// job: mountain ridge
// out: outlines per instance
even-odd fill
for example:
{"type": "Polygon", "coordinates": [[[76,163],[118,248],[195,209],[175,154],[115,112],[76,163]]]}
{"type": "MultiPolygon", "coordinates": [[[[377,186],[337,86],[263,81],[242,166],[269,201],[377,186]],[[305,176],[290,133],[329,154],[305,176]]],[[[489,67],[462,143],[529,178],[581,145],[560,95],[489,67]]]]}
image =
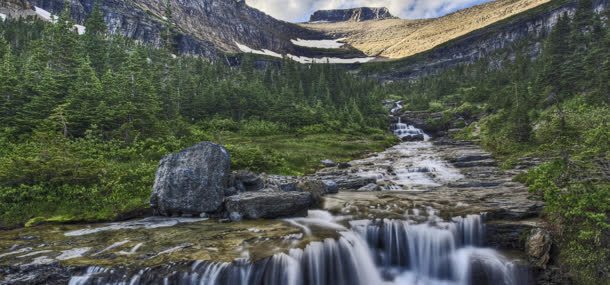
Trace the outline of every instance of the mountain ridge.
{"type": "Polygon", "coordinates": [[[358,22],[374,20],[394,19],[398,18],[391,14],[388,8],[384,7],[357,7],[359,8],[341,9],[319,10],[314,12],[310,17],[309,22],[346,22],[344,21],[358,22]]]}

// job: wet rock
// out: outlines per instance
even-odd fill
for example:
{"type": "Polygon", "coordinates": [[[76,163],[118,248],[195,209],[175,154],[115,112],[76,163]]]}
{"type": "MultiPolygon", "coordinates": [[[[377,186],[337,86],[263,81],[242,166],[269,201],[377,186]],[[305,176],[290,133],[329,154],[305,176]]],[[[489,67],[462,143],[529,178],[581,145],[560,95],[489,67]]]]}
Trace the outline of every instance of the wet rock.
{"type": "Polygon", "coordinates": [[[273,175],[269,175],[264,178],[265,186],[266,188],[286,192],[291,192],[298,191],[297,186],[298,181],[296,177],[288,176],[273,175]]]}
{"type": "Polygon", "coordinates": [[[467,161],[461,162],[454,162],[453,165],[458,168],[480,167],[490,167],[497,166],[497,162],[495,160],[491,159],[486,159],[488,160],[467,161]]]}
{"type": "Polygon", "coordinates": [[[359,192],[370,192],[381,191],[381,187],[377,184],[375,183],[371,183],[356,190],[359,192]]]}
{"type": "Polygon", "coordinates": [[[404,142],[422,141],[426,140],[423,134],[408,134],[410,135],[405,135],[400,139],[404,142]]]}
{"type": "Polygon", "coordinates": [[[234,173],[234,182],[238,190],[244,189],[240,192],[250,191],[249,192],[261,190],[265,188],[265,183],[263,179],[257,174],[249,171],[245,171],[241,170],[243,171],[238,171],[234,173]]]}
{"type": "Polygon", "coordinates": [[[233,196],[238,194],[239,192],[237,188],[235,187],[231,187],[226,189],[225,189],[224,193],[225,197],[233,196]]]}
{"type": "Polygon", "coordinates": [[[297,189],[302,192],[311,193],[313,200],[313,207],[320,207],[322,204],[322,199],[324,195],[328,194],[328,188],[327,184],[323,181],[319,180],[306,180],[297,184],[297,189]]]}
{"type": "Polygon", "coordinates": [[[307,210],[312,206],[313,202],[311,193],[303,192],[288,192],[266,191],[261,191],[257,192],[251,192],[241,193],[238,195],[225,198],[225,208],[231,217],[240,217],[244,219],[275,218],[286,217],[303,216],[307,216],[307,210]]]}
{"type": "Polygon", "coordinates": [[[169,216],[176,213],[181,214],[186,213],[199,214],[205,212],[216,212],[220,210],[228,185],[230,172],[230,158],[228,152],[221,146],[208,142],[203,142],[178,153],[168,155],[162,159],[156,174],[156,178],[151,197],[151,206],[159,214],[169,216]]]}
{"type": "Polygon", "coordinates": [[[322,160],[321,163],[324,167],[333,167],[337,166],[337,162],[336,164],[334,161],[326,159],[327,160],[322,160]]]}
{"type": "Polygon", "coordinates": [[[53,285],[68,284],[72,275],[81,270],[73,267],[65,267],[58,264],[60,263],[54,263],[52,264],[18,266],[0,267],[0,284],[15,285],[38,284],[53,285]]]}
{"type": "Polygon", "coordinates": [[[347,169],[353,166],[349,163],[339,163],[338,166],[339,169],[347,169]]]}
{"type": "Polygon", "coordinates": [[[494,159],[493,158],[490,153],[475,152],[477,153],[469,153],[458,155],[457,157],[449,158],[450,162],[469,162],[494,159]]]}
{"type": "Polygon", "coordinates": [[[376,183],[376,179],[374,178],[367,178],[355,176],[349,176],[347,177],[339,177],[338,178],[333,180],[337,183],[337,186],[341,189],[355,190],[367,185],[374,183],[376,183]]]}
{"type": "Polygon", "coordinates": [[[327,187],[326,190],[327,194],[334,194],[338,193],[339,189],[339,188],[336,182],[331,180],[322,180],[322,181],[326,186],[327,187]]]}
{"type": "Polygon", "coordinates": [[[552,241],[549,232],[543,229],[538,228],[532,230],[527,240],[525,249],[529,259],[532,264],[538,267],[545,269],[550,259],[550,252],[552,241]]]}

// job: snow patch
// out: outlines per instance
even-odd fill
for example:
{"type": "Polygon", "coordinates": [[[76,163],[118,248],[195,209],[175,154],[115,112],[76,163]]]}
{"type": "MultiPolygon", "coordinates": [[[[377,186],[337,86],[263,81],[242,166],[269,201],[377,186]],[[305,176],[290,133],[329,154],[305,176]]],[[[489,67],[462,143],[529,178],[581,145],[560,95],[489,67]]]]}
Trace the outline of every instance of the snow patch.
{"type": "MultiPolygon", "coordinates": [[[[365,63],[371,61],[375,59],[375,57],[355,58],[340,58],[332,57],[312,58],[301,56],[296,56],[289,53],[286,57],[300,63],[306,64],[317,63],[351,64],[354,63],[365,63]]],[[[282,54],[265,49],[261,50],[256,50],[249,47],[245,45],[235,42],[236,46],[240,49],[241,52],[248,53],[271,56],[278,58],[285,58],[282,54]]]]}
{"type": "Polygon", "coordinates": [[[85,26],[76,24],[77,25],[74,25],[75,28],[78,34],[81,35],[85,34],[86,30],[86,27],[85,26]]]}
{"type": "Polygon", "coordinates": [[[291,40],[292,43],[298,46],[313,48],[332,49],[336,49],[340,48],[346,44],[339,41],[342,41],[346,39],[344,38],[340,38],[342,39],[326,40],[305,40],[301,39],[291,40]]]}
{"type": "Polygon", "coordinates": [[[312,58],[288,54],[287,56],[291,59],[300,63],[326,63],[343,64],[364,63],[369,62],[375,59],[374,57],[356,58],[338,58],[332,57],[312,58]]]}
{"type": "Polygon", "coordinates": [[[0,13],[0,20],[2,21],[6,20],[7,16],[6,14],[0,13]]]}
{"type": "Polygon", "coordinates": [[[235,43],[240,50],[241,51],[245,53],[252,53],[254,54],[265,55],[279,58],[283,58],[284,57],[280,54],[266,49],[260,50],[256,50],[249,47],[245,45],[235,42],[235,43]]]}
{"type": "Polygon", "coordinates": [[[54,22],[57,20],[57,17],[52,15],[50,12],[39,7],[35,6],[35,8],[34,6],[35,12],[38,16],[47,21],[54,22]]]}

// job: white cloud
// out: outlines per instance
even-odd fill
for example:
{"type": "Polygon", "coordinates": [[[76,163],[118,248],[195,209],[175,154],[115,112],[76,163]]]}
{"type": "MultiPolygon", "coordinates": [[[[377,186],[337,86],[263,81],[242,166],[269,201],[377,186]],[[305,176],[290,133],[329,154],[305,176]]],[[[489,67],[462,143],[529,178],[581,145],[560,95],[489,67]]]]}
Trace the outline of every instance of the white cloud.
{"type": "Polygon", "coordinates": [[[297,22],[307,21],[312,12],[317,10],[362,7],[387,7],[396,16],[413,19],[437,17],[463,8],[489,1],[490,0],[246,0],[247,4],[265,12],[276,18],[288,21],[297,22]]]}

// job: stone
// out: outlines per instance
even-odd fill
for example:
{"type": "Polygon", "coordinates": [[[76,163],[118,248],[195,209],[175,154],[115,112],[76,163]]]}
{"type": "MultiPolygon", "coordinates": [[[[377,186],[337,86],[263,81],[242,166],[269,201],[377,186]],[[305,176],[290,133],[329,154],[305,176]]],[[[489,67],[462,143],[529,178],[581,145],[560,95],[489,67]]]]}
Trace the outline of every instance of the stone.
{"type": "Polygon", "coordinates": [[[334,161],[327,159],[326,160],[322,160],[321,163],[324,167],[333,167],[337,166],[337,162],[336,164],[334,161]]]}
{"type": "Polygon", "coordinates": [[[361,192],[372,192],[381,191],[381,187],[377,184],[375,183],[371,183],[356,190],[356,191],[361,192]]]}
{"type": "Polygon", "coordinates": [[[355,190],[360,188],[369,184],[376,183],[377,180],[374,178],[368,178],[356,176],[349,176],[345,177],[342,177],[334,180],[337,184],[340,190],[341,189],[355,190]]]}
{"type": "Polygon", "coordinates": [[[211,213],[220,211],[228,185],[230,173],[230,157],[227,151],[222,146],[208,142],[203,142],[175,154],[171,154],[162,158],[158,168],[151,198],[151,207],[160,215],[169,216],[173,215],[211,213]]]}
{"type": "Polygon", "coordinates": [[[322,203],[323,196],[328,193],[328,187],[326,183],[321,180],[306,180],[297,184],[297,189],[302,192],[311,193],[313,201],[313,207],[321,207],[322,203]]]}
{"type": "Polygon", "coordinates": [[[322,181],[326,186],[326,193],[329,194],[335,194],[339,192],[339,188],[336,182],[331,180],[322,180],[322,181]]]}
{"type": "Polygon", "coordinates": [[[265,183],[265,187],[285,192],[293,192],[298,190],[296,186],[298,181],[296,177],[291,176],[269,175],[264,178],[265,183]]]}
{"type": "Polygon", "coordinates": [[[345,162],[343,163],[339,163],[338,166],[339,169],[347,169],[353,166],[349,163],[345,163],[345,162]]]}
{"type": "Polygon", "coordinates": [[[258,174],[248,171],[241,170],[243,171],[238,171],[233,174],[234,178],[234,182],[238,189],[244,189],[240,192],[249,191],[257,191],[261,190],[265,188],[265,183],[263,179],[258,174]]]}
{"type": "Polygon", "coordinates": [[[550,251],[552,244],[551,236],[547,230],[539,228],[531,230],[528,238],[527,239],[525,249],[529,259],[532,264],[540,268],[545,268],[549,262],[550,258],[550,251]]]}
{"type": "Polygon", "coordinates": [[[308,209],[312,206],[313,202],[311,193],[303,192],[288,192],[266,191],[261,191],[257,192],[245,192],[235,196],[225,198],[225,209],[231,218],[250,219],[268,219],[285,217],[306,216],[308,209]]]}
{"type": "Polygon", "coordinates": [[[404,142],[423,141],[425,140],[424,134],[410,134],[402,137],[401,140],[404,142]]]}

